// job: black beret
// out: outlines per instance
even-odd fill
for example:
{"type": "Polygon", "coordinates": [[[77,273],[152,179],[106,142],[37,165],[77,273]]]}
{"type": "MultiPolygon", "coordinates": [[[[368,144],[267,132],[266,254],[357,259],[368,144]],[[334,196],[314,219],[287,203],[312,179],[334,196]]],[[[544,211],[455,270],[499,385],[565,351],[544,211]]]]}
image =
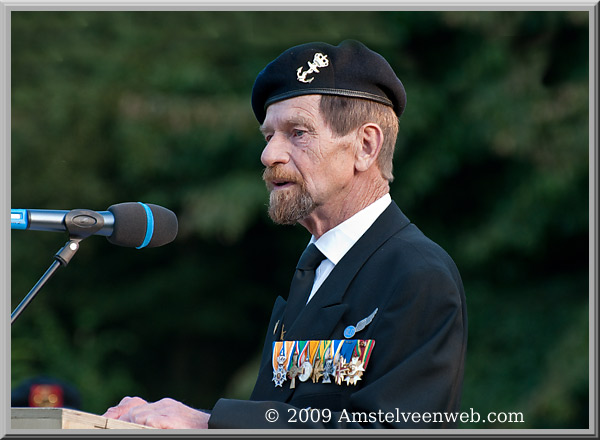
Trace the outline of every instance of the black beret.
{"type": "Polygon", "coordinates": [[[321,42],[308,43],[290,48],[265,67],[256,78],[252,92],[252,107],[258,121],[262,124],[266,115],[266,108],[272,103],[297,96],[311,94],[326,94],[369,99],[392,107],[399,118],[404,110],[406,102],[406,95],[404,87],[387,61],[381,56],[356,40],[346,40],[336,46],[321,42]]]}

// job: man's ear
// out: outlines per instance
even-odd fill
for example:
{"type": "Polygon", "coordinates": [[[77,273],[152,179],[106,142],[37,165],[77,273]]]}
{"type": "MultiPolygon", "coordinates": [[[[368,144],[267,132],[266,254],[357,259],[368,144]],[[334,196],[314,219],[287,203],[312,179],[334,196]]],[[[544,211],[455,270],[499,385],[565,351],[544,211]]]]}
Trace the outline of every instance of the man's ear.
{"type": "Polygon", "coordinates": [[[374,123],[367,123],[359,128],[357,134],[357,146],[355,162],[355,169],[360,172],[367,171],[375,162],[380,152],[384,138],[383,132],[380,126],[374,123]]]}

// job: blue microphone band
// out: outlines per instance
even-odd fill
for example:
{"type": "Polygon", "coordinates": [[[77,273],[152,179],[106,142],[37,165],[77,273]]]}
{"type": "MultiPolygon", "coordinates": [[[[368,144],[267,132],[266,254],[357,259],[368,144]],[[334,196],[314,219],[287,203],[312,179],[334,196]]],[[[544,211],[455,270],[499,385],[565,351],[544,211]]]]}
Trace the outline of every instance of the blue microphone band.
{"type": "Polygon", "coordinates": [[[147,221],[146,234],[143,243],[135,249],[141,249],[147,246],[150,242],[152,238],[154,231],[154,219],[153,214],[150,208],[145,204],[141,202],[137,202],[144,207],[146,214],[147,221]]]}
{"type": "Polygon", "coordinates": [[[20,229],[24,230],[28,228],[28,217],[27,210],[23,209],[11,209],[11,229],[20,229]]]}

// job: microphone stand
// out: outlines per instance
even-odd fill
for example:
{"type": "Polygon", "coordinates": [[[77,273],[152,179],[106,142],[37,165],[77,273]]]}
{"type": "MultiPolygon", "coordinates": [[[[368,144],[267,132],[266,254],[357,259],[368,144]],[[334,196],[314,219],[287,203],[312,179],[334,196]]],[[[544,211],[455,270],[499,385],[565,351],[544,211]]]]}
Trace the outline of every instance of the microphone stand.
{"type": "Polygon", "coordinates": [[[80,242],[101,229],[104,225],[104,220],[101,214],[94,211],[79,209],[69,211],[65,217],[65,225],[69,233],[69,241],[55,254],[53,262],[48,269],[40,279],[11,314],[11,326],[13,323],[51,277],[52,277],[59,267],[64,266],[66,267],[80,247],[80,242]]]}

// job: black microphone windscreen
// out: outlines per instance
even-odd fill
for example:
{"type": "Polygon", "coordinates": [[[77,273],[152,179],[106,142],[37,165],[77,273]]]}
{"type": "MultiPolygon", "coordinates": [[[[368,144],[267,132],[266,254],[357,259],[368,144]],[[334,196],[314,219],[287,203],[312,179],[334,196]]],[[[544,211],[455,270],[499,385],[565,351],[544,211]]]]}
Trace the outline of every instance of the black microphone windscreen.
{"type": "Polygon", "coordinates": [[[169,243],[175,239],[178,231],[178,224],[176,215],[171,211],[161,206],[150,204],[145,205],[137,202],[128,202],[110,206],[108,209],[114,216],[114,225],[112,234],[107,239],[110,243],[121,246],[138,248],[143,247],[157,247],[169,243]],[[146,207],[152,212],[147,213],[146,207]],[[150,225],[151,231],[147,230],[150,225]]]}
{"type": "Polygon", "coordinates": [[[147,247],[158,247],[170,243],[175,239],[178,232],[178,221],[176,215],[168,209],[158,205],[150,204],[146,205],[151,209],[154,219],[154,232],[150,241],[147,247]]]}

